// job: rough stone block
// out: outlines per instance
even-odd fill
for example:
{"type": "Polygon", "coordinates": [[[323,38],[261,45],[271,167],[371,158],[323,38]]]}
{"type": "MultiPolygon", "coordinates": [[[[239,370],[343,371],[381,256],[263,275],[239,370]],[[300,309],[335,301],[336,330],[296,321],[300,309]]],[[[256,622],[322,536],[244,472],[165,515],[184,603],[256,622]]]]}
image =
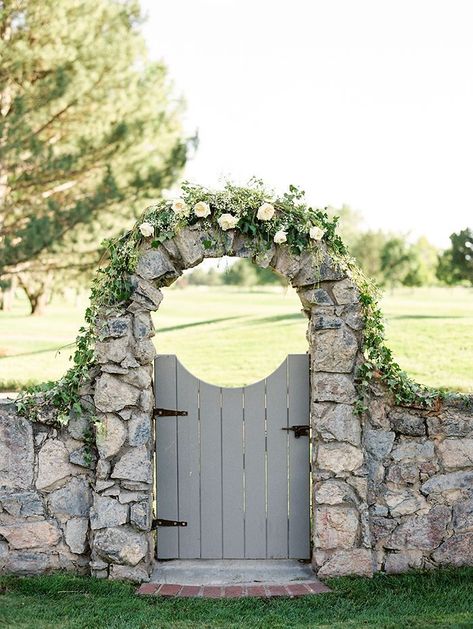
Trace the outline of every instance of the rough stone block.
{"type": "Polygon", "coordinates": [[[387,548],[394,549],[420,550],[431,551],[439,546],[446,536],[446,529],[451,517],[451,513],[450,508],[440,505],[432,508],[428,514],[419,516],[409,516],[395,529],[386,545],[387,548]]]}
{"type": "Polygon", "coordinates": [[[339,373],[350,373],[353,369],[358,349],[358,342],[355,336],[346,326],[337,330],[320,330],[314,333],[314,344],[311,351],[312,357],[312,365],[314,370],[339,373]]]}
{"type": "Polygon", "coordinates": [[[95,403],[98,409],[103,412],[111,412],[120,410],[127,406],[132,406],[137,404],[140,396],[140,390],[133,386],[123,382],[116,376],[104,373],[97,379],[95,395],[95,403]]]}
{"type": "Polygon", "coordinates": [[[154,344],[148,339],[142,339],[135,344],[133,351],[134,356],[140,365],[146,365],[150,364],[153,360],[156,354],[156,350],[154,344]]]}
{"type": "Polygon", "coordinates": [[[324,401],[330,401],[348,404],[353,404],[356,400],[356,390],[350,377],[344,374],[326,373],[315,372],[312,374],[313,390],[313,399],[315,402],[324,401]]]}
{"type": "Polygon", "coordinates": [[[106,562],[135,566],[148,554],[148,542],[146,533],[139,532],[127,526],[121,526],[113,528],[102,529],[97,532],[94,537],[94,549],[106,562]]]}
{"type": "Polygon", "coordinates": [[[308,308],[309,309],[315,306],[333,306],[333,301],[328,292],[321,288],[305,288],[298,291],[299,297],[304,308],[308,308]]]}
{"type": "Polygon", "coordinates": [[[101,419],[101,423],[97,429],[96,438],[96,443],[101,459],[107,459],[117,455],[126,440],[128,432],[126,423],[113,414],[105,414],[101,419]]]}
{"type": "Polygon", "coordinates": [[[473,565],[473,533],[458,534],[453,536],[448,539],[437,549],[433,553],[432,557],[435,562],[440,565],[448,565],[457,567],[464,566],[469,566],[473,565]]]}
{"type": "Polygon", "coordinates": [[[58,482],[76,473],[74,466],[69,463],[69,453],[63,442],[57,439],[48,439],[44,444],[41,449],[38,456],[38,474],[35,486],[39,489],[52,489],[57,486],[58,482]]]}
{"type": "Polygon", "coordinates": [[[453,505],[453,519],[452,524],[455,532],[473,531],[473,498],[470,499],[459,502],[453,505]]]}
{"type": "Polygon", "coordinates": [[[403,435],[412,436],[426,436],[426,421],[423,417],[407,411],[404,409],[395,409],[389,413],[389,418],[392,426],[392,430],[403,435]]]}
{"type": "Polygon", "coordinates": [[[124,316],[121,316],[110,318],[102,322],[99,326],[99,336],[102,340],[109,337],[117,338],[120,337],[127,336],[131,330],[131,318],[128,314],[124,316]]]}
{"type": "Polygon", "coordinates": [[[72,478],[65,486],[50,493],[47,499],[48,507],[51,514],[61,519],[66,519],[72,517],[84,517],[88,516],[91,502],[91,491],[88,482],[83,478],[72,478]]]}
{"type": "Polygon", "coordinates": [[[133,567],[114,564],[110,566],[110,579],[115,580],[119,580],[130,581],[134,583],[141,583],[149,581],[149,573],[147,569],[144,565],[138,565],[133,567]]]}
{"type": "Polygon", "coordinates": [[[353,489],[348,485],[345,482],[331,479],[320,483],[316,487],[314,493],[315,502],[318,504],[337,505],[356,502],[354,495],[353,489]]]}
{"type": "Polygon", "coordinates": [[[0,526],[0,536],[4,537],[13,549],[43,548],[47,549],[48,547],[56,545],[61,540],[61,534],[56,524],[45,521],[32,521],[30,522],[22,522],[7,526],[0,526]]]}
{"type": "Polygon", "coordinates": [[[140,446],[148,444],[151,438],[151,423],[149,415],[145,413],[141,413],[132,416],[128,423],[128,441],[131,446],[140,446]]]}
{"type": "Polygon", "coordinates": [[[446,469],[456,469],[460,468],[473,467],[473,439],[465,438],[456,439],[448,438],[438,445],[438,449],[442,463],[446,469]]]}
{"type": "Polygon", "coordinates": [[[130,522],[137,528],[141,530],[150,530],[151,524],[151,506],[148,501],[143,501],[131,505],[130,510],[130,522]]]}
{"type": "Polygon", "coordinates": [[[147,312],[139,312],[134,315],[133,324],[133,335],[136,340],[145,339],[153,337],[155,334],[154,326],[150,314],[147,312]]]}
{"type": "Polygon", "coordinates": [[[67,521],[65,527],[65,540],[71,551],[76,554],[84,554],[87,548],[87,536],[89,523],[87,518],[74,518],[67,521]]]}
{"type": "Polygon", "coordinates": [[[390,490],[387,491],[385,497],[386,504],[387,504],[393,517],[397,517],[415,513],[420,513],[428,511],[428,504],[424,497],[416,491],[405,488],[406,489],[390,490]]]}
{"type": "Polygon", "coordinates": [[[473,483],[473,471],[464,471],[460,472],[453,472],[445,474],[439,474],[432,477],[421,486],[421,491],[425,494],[430,494],[441,493],[452,490],[470,490],[473,483]]]}
{"type": "Polygon", "coordinates": [[[95,356],[98,363],[102,364],[110,362],[115,363],[121,363],[130,351],[130,342],[129,337],[121,337],[119,338],[103,341],[97,341],[95,347],[95,356]]]}
{"type": "Polygon", "coordinates": [[[170,276],[178,278],[179,272],[172,263],[166,250],[161,246],[156,249],[150,249],[143,252],[140,256],[136,270],[137,275],[147,280],[159,280],[170,276]]]}
{"type": "Polygon", "coordinates": [[[318,578],[329,578],[353,575],[366,576],[372,576],[373,572],[373,560],[371,550],[362,548],[336,551],[320,568],[317,573],[318,578]]]}
{"type": "Polygon", "coordinates": [[[336,474],[345,471],[353,471],[359,468],[363,462],[363,453],[360,449],[347,443],[329,443],[325,444],[319,444],[317,455],[317,463],[320,468],[328,470],[336,474]]]}
{"type": "Polygon", "coordinates": [[[127,522],[128,513],[128,509],[127,505],[122,504],[118,501],[112,498],[101,496],[95,493],[94,498],[93,506],[90,511],[90,523],[92,530],[118,526],[127,522]]]}
{"type": "Polygon", "coordinates": [[[351,304],[358,302],[359,298],[359,291],[355,284],[350,279],[346,278],[346,279],[336,282],[333,287],[333,294],[338,305],[342,305],[351,304]]]}
{"type": "Polygon", "coordinates": [[[0,483],[2,487],[14,489],[27,489],[32,486],[33,480],[34,449],[33,444],[33,434],[31,422],[17,414],[14,404],[0,402],[0,483]]]}
{"type": "MultiPolygon", "coordinates": [[[[150,311],[154,311],[158,309],[163,297],[161,291],[154,286],[154,284],[147,280],[137,276],[132,276],[131,280],[133,291],[131,298],[140,308],[150,311]]],[[[129,310],[130,312],[136,309],[129,310]]]]}
{"type": "Polygon", "coordinates": [[[420,442],[422,441],[403,440],[394,448],[391,454],[394,461],[415,461],[418,463],[432,460],[434,457],[434,444],[430,441],[420,442]]]}
{"type": "Polygon", "coordinates": [[[360,421],[358,417],[354,414],[352,405],[344,404],[317,403],[313,405],[314,415],[314,420],[315,429],[325,441],[345,441],[356,446],[360,444],[361,432],[360,421]]]}
{"type": "Polygon", "coordinates": [[[423,556],[422,551],[416,551],[413,550],[409,551],[390,553],[386,555],[384,569],[387,574],[398,574],[406,572],[412,569],[418,569],[422,567],[423,563],[423,556]]]}
{"type": "Polygon", "coordinates": [[[377,430],[367,430],[365,434],[365,443],[367,450],[375,459],[380,460],[384,459],[391,451],[394,441],[395,433],[391,431],[377,430]]]}
{"type": "Polygon", "coordinates": [[[143,446],[132,448],[121,457],[115,465],[114,469],[111,475],[112,478],[119,478],[132,481],[151,483],[152,479],[152,474],[150,458],[146,448],[143,446]]]}
{"type": "Polygon", "coordinates": [[[315,525],[314,544],[316,548],[321,548],[325,550],[347,548],[351,548],[356,545],[357,538],[359,530],[359,518],[357,508],[342,506],[320,506],[315,508],[315,525]]]}

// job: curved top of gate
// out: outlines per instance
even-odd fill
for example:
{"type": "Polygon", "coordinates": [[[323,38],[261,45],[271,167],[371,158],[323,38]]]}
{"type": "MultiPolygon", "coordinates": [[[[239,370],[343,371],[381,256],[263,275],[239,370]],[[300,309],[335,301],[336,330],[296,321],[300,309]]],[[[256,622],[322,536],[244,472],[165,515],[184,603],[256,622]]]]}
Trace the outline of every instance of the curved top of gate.
{"type": "Polygon", "coordinates": [[[207,387],[222,390],[231,390],[246,389],[260,386],[277,374],[283,372],[287,375],[291,364],[296,362],[308,369],[308,360],[309,356],[307,352],[306,354],[288,354],[273,371],[262,378],[244,385],[233,387],[218,385],[205,380],[201,377],[196,375],[186,367],[180,359],[174,354],[159,354],[154,358],[155,370],[155,374],[159,366],[159,361],[163,358],[167,359],[171,358],[175,360],[176,368],[178,367],[190,378],[204,384],[207,387]]]}

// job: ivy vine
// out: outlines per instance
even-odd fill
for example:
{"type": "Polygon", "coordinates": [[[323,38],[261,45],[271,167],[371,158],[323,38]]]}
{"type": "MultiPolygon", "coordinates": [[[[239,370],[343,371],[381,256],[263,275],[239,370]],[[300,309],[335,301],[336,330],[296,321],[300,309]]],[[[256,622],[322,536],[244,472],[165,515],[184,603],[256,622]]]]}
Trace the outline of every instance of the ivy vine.
{"type": "MultiPolygon", "coordinates": [[[[178,203],[163,199],[148,208],[131,230],[118,239],[105,242],[105,264],[100,266],[92,283],[90,304],[85,313],[85,325],[80,328],[71,367],[60,380],[28,388],[16,400],[18,412],[34,420],[39,418],[43,409],[54,407],[59,423],[66,423],[71,412],[79,413],[84,411],[81,405],[81,387],[90,379],[94,366],[94,346],[99,334],[96,323],[101,312],[126,304],[131,295],[130,275],[136,269],[145,225],[153,247],[158,247],[178,233],[183,227],[201,223],[203,228],[215,228],[222,216],[230,214],[236,223],[236,231],[250,236],[255,253],[262,253],[271,247],[277,233],[283,232],[288,247],[295,255],[310,250],[316,255],[319,248],[310,235],[311,228],[319,228],[322,239],[336,263],[345,270],[359,288],[364,320],[364,334],[363,341],[364,361],[357,371],[356,384],[358,392],[357,412],[365,410],[366,395],[374,379],[380,379],[392,393],[397,404],[414,405],[427,409],[447,394],[442,391],[415,383],[394,360],[390,349],[385,345],[383,319],[377,300],[377,289],[361,272],[337,232],[337,217],[330,219],[326,212],[309,206],[305,201],[304,192],[291,185],[286,193],[279,196],[266,188],[260,180],[253,180],[248,188],[227,183],[222,190],[215,191],[186,182],[182,185],[181,198],[178,203]],[[260,220],[257,216],[261,204],[270,204],[275,213],[267,220],[260,220]],[[199,217],[191,210],[198,204],[205,204],[209,215],[199,217]]],[[[203,244],[209,248],[215,244],[210,239],[203,244]]]]}

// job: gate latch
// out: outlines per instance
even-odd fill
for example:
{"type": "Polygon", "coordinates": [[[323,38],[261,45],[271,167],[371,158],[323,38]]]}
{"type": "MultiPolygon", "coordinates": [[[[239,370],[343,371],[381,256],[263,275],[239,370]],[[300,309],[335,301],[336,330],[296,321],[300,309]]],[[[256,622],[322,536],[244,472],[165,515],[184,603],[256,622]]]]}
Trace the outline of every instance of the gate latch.
{"type": "Polygon", "coordinates": [[[167,409],[161,408],[156,408],[155,410],[154,408],[153,416],[163,417],[166,416],[188,416],[188,411],[178,410],[167,409]]]}
{"type": "Polygon", "coordinates": [[[181,521],[165,519],[157,518],[159,519],[153,519],[151,528],[154,529],[158,527],[187,527],[187,521],[181,521]]]}
{"type": "Polygon", "coordinates": [[[295,438],[298,438],[302,436],[309,436],[310,432],[310,426],[308,425],[292,425],[294,426],[287,427],[283,427],[282,430],[289,431],[293,431],[295,435],[295,438]]]}

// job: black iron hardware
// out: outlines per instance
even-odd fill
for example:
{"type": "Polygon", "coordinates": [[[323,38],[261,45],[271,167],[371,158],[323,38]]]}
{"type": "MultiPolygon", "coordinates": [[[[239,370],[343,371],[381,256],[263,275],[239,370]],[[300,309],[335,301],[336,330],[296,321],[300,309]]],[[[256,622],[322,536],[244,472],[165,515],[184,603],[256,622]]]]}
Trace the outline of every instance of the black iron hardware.
{"type": "Polygon", "coordinates": [[[160,408],[156,408],[155,410],[154,408],[153,416],[163,417],[166,416],[188,416],[188,411],[175,410],[169,409],[160,408]]]}
{"type": "Polygon", "coordinates": [[[159,519],[153,519],[151,528],[154,529],[158,527],[187,527],[187,521],[180,521],[165,519],[157,518],[159,519]]]}
{"type": "Polygon", "coordinates": [[[309,436],[310,432],[310,426],[308,425],[292,425],[294,426],[287,427],[283,427],[282,430],[289,431],[294,431],[295,437],[296,438],[298,438],[302,436],[309,436]]]}

